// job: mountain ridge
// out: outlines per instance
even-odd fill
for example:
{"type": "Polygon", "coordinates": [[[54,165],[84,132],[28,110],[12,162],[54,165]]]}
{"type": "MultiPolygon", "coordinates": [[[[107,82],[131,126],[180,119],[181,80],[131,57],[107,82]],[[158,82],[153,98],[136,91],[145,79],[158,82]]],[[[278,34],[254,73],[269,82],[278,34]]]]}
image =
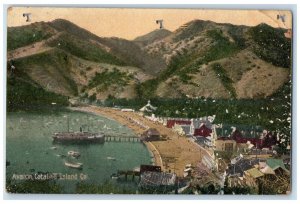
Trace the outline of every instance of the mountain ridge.
{"type": "Polygon", "coordinates": [[[138,37],[131,41],[119,38],[106,38],[100,37],[64,19],[57,19],[51,22],[34,23],[27,26],[8,28],[8,56],[9,63],[15,64],[16,69],[25,69],[31,79],[25,79],[37,83],[46,90],[62,95],[71,96],[89,97],[93,95],[99,100],[103,100],[109,97],[143,98],[160,97],[164,98],[191,97],[230,98],[261,98],[269,96],[276,92],[290,77],[290,63],[291,41],[284,36],[285,29],[276,29],[264,24],[253,27],[216,23],[211,21],[195,20],[187,23],[173,32],[164,29],[156,30],[138,37]],[[101,82],[102,75],[106,77],[117,77],[121,83],[101,82]],[[46,81],[51,81],[51,75],[53,79],[59,79],[53,89],[48,88],[46,81]],[[56,67],[64,67],[71,72],[66,74],[63,69],[59,72],[56,67]],[[93,80],[98,83],[91,87],[87,86],[93,80]],[[47,57],[36,60],[35,54],[47,57]],[[53,64],[49,64],[46,59],[52,60],[53,64]],[[23,31],[26,38],[20,37],[23,31]],[[62,77],[58,75],[64,73],[62,77]]]}

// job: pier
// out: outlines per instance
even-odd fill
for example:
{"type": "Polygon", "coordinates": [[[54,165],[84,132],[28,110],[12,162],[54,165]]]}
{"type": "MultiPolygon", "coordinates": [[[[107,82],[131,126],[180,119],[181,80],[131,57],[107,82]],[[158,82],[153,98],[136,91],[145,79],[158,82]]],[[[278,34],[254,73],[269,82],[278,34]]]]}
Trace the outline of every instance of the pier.
{"type": "MultiPolygon", "coordinates": [[[[167,140],[162,140],[147,142],[144,143],[147,147],[153,154],[155,161],[155,165],[160,166],[162,171],[166,172],[170,171],[175,172],[178,177],[183,177],[183,170],[187,164],[195,165],[201,161],[204,151],[200,152],[199,151],[201,148],[195,143],[191,141],[186,137],[182,137],[175,133],[173,130],[166,127],[162,124],[154,122],[134,112],[124,112],[110,108],[104,107],[89,106],[85,107],[77,107],[71,109],[97,114],[110,119],[115,120],[123,125],[128,126],[131,130],[135,132],[136,136],[143,134],[146,130],[138,124],[132,123],[134,118],[134,121],[138,121],[146,127],[153,128],[157,129],[160,133],[160,135],[166,135],[167,140]],[[176,160],[174,159],[171,160],[167,158],[175,157],[176,155],[176,160]]],[[[119,138],[109,138],[109,133],[107,133],[108,137],[104,139],[107,141],[112,140],[118,142],[119,138]]],[[[134,142],[141,140],[143,141],[142,137],[138,139],[135,139],[134,142]]],[[[128,138],[124,138],[125,134],[120,138],[126,140],[128,138]]]]}
{"type": "Polygon", "coordinates": [[[133,136],[117,135],[105,135],[105,142],[141,142],[141,138],[137,136],[133,136]]]}
{"type": "Polygon", "coordinates": [[[129,175],[130,176],[131,176],[132,181],[134,180],[136,176],[139,177],[140,177],[140,171],[132,170],[118,170],[117,175],[120,176],[124,175],[125,177],[125,181],[127,181],[129,175]]]}

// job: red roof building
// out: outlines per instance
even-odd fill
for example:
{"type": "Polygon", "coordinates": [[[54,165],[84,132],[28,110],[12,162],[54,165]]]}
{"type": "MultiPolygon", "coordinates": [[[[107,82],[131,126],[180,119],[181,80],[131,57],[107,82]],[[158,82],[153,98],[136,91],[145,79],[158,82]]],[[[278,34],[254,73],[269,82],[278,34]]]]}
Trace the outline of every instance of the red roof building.
{"type": "Polygon", "coordinates": [[[277,141],[277,139],[274,133],[273,135],[272,132],[269,131],[265,137],[264,138],[262,144],[262,148],[269,148],[269,150],[272,146],[276,145],[277,141]]]}
{"type": "Polygon", "coordinates": [[[194,131],[194,136],[199,136],[206,137],[211,136],[212,130],[208,128],[203,124],[200,128],[196,128],[194,131]]]}
{"type": "Polygon", "coordinates": [[[263,140],[258,138],[248,137],[243,137],[243,136],[240,131],[236,130],[232,133],[232,136],[230,137],[238,143],[247,143],[249,141],[255,146],[259,148],[261,148],[263,143],[263,140]]]}
{"type": "Polygon", "coordinates": [[[174,128],[172,127],[176,124],[181,125],[190,125],[191,123],[191,121],[189,120],[178,120],[170,119],[172,120],[168,120],[167,123],[167,127],[170,128],[174,128]]]}

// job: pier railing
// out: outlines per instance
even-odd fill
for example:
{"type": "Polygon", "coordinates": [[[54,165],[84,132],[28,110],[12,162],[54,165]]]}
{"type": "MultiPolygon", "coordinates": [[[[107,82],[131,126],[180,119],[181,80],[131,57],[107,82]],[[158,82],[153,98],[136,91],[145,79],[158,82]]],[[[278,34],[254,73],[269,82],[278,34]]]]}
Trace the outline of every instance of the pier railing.
{"type": "Polygon", "coordinates": [[[105,135],[105,142],[142,142],[140,137],[138,136],[133,136],[117,135],[105,135]]]}

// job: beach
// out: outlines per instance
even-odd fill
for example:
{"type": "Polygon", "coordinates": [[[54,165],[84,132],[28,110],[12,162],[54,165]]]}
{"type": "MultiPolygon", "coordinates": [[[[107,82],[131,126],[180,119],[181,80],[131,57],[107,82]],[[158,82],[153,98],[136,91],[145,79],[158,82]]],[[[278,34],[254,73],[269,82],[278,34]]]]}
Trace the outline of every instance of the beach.
{"type": "Polygon", "coordinates": [[[126,126],[134,131],[136,135],[141,135],[146,129],[145,127],[153,128],[157,129],[160,133],[160,135],[167,139],[163,140],[147,142],[144,142],[147,147],[152,153],[154,160],[155,165],[161,166],[163,171],[168,172],[172,172],[176,173],[178,177],[183,177],[183,170],[187,164],[191,164],[195,166],[197,163],[201,161],[203,154],[207,154],[204,150],[195,143],[191,141],[185,136],[180,136],[171,129],[168,128],[157,122],[151,121],[139,114],[135,112],[122,112],[121,110],[110,108],[104,107],[88,106],[83,107],[71,107],[72,110],[87,112],[100,115],[114,120],[126,126]]]}

